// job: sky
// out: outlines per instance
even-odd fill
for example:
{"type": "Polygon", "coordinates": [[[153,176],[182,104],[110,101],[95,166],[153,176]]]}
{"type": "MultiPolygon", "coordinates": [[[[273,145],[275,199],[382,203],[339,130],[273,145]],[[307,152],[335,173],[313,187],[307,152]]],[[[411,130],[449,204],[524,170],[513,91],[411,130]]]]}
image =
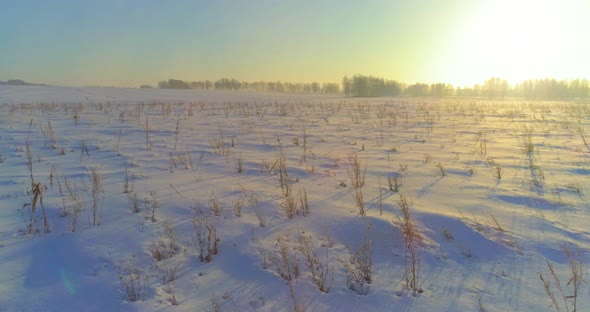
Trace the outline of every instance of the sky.
{"type": "Polygon", "coordinates": [[[358,74],[373,75],[408,83],[421,82],[429,83],[444,82],[459,86],[469,86],[491,77],[500,77],[514,83],[527,79],[551,77],[562,79],[590,78],[590,42],[587,38],[590,27],[590,1],[582,0],[358,0],[209,0],[99,0],[0,0],[0,80],[20,79],[32,82],[76,86],[92,85],[134,87],[172,78],[190,81],[227,77],[247,81],[322,82],[340,82],[343,76],[358,74]]]}

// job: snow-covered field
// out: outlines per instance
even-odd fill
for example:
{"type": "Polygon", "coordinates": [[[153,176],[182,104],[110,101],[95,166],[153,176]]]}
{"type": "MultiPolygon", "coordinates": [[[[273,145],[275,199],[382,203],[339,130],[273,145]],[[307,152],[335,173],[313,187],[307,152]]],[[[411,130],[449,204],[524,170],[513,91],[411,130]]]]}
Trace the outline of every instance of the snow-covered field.
{"type": "Polygon", "coordinates": [[[570,281],[573,266],[577,276],[590,280],[590,207],[587,198],[590,187],[590,103],[393,98],[353,99],[333,96],[103,88],[0,87],[0,311],[557,311],[540,278],[541,273],[561,310],[590,311],[590,284],[580,283],[576,298],[572,298],[577,280],[570,281]],[[411,252],[416,256],[417,292],[407,289],[412,270],[411,252]],[[412,245],[406,242],[403,230],[405,225],[415,225],[412,245]],[[411,223],[404,223],[401,199],[406,200],[411,223]]]}

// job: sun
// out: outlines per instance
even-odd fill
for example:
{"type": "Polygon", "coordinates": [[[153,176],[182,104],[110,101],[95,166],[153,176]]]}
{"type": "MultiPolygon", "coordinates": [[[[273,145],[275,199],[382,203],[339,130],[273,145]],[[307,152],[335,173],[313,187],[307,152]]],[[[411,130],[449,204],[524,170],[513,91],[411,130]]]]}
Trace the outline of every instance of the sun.
{"type": "MultiPolygon", "coordinates": [[[[562,76],[568,76],[575,65],[566,64],[573,61],[566,50],[573,30],[565,28],[569,26],[566,19],[576,17],[566,14],[558,2],[517,0],[511,1],[499,0],[497,1],[482,1],[468,13],[464,17],[449,34],[445,43],[445,47],[437,67],[440,72],[465,85],[481,82],[492,76],[500,77],[514,83],[529,79],[562,76]]],[[[581,58],[578,62],[585,61],[581,58]]]]}

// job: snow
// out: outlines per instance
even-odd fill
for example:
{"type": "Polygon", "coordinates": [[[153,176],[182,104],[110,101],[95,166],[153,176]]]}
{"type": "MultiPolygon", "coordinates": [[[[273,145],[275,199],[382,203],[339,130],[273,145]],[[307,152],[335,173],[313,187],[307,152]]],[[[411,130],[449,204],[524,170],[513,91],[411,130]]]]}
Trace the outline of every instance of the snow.
{"type": "MultiPolygon", "coordinates": [[[[587,281],[590,243],[590,208],[585,195],[590,186],[590,149],[585,142],[590,123],[590,106],[584,102],[542,102],[509,100],[381,98],[353,99],[336,96],[182,90],[0,86],[0,311],[294,311],[294,300],[306,311],[552,311],[550,296],[545,293],[539,272],[554,285],[546,262],[551,263],[567,295],[571,295],[570,265],[562,246],[583,252],[580,259],[587,281]],[[410,213],[423,238],[418,249],[420,264],[419,285],[423,292],[414,296],[405,287],[405,265],[409,262],[400,224],[400,194],[411,200],[410,213]],[[351,254],[369,240],[372,248],[372,278],[367,295],[359,295],[348,287],[346,270],[351,254]],[[194,219],[216,225],[220,250],[209,263],[200,262],[194,219]],[[279,159],[284,156],[293,198],[299,206],[304,189],[311,213],[288,218],[283,206],[284,194],[280,186],[279,159]],[[300,240],[307,236],[327,272],[328,293],[319,291],[303,256],[300,240]],[[350,176],[352,154],[368,167],[362,192],[367,215],[359,215],[350,176]],[[27,144],[30,150],[34,180],[44,186],[42,196],[51,232],[45,233],[39,203],[33,216],[30,174],[27,163],[27,144]],[[297,260],[300,275],[289,282],[280,277],[277,267],[280,244],[297,260]],[[103,180],[98,198],[100,225],[91,226],[93,201],[90,174],[94,168],[103,180]],[[132,302],[122,285],[129,276],[127,268],[142,272],[138,300],[132,302]],[[150,250],[161,240],[166,259],[157,261],[150,250]],[[402,182],[398,192],[389,190],[388,177],[402,182]],[[28,233],[31,216],[38,221],[39,233],[28,233]],[[75,232],[71,232],[75,206],[81,207],[75,232]],[[132,212],[135,194],[140,211],[132,212]],[[217,202],[220,208],[219,217],[211,209],[217,202]],[[237,204],[243,207],[239,216],[234,210],[237,204]],[[173,270],[176,279],[167,280],[173,270]]],[[[582,282],[577,298],[578,311],[590,308],[590,287],[582,282]]],[[[566,307],[556,291],[561,309],[566,307]]],[[[571,310],[574,300],[566,299],[571,310]]]]}

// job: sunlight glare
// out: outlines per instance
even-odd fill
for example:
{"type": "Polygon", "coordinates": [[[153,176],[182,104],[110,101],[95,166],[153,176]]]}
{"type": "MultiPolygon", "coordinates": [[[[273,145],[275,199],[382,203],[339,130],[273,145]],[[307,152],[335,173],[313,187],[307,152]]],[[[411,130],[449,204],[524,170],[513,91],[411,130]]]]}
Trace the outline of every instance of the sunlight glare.
{"type": "Polygon", "coordinates": [[[551,74],[559,65],[557,60],[560,56],[561,46],[558,39],[562,37],[562,33],[570,30],[562,29],[555,10],[559,10],[559,6],[543,1],[502,1],[485,1],[471,14],[467,15],[466,19],[458,25],[456,32],[452,34],[447,51],[446,62],[442,65],[446,73],[453,71],[455,76],[463,80],[465,84],[480,82],[492,76],[499,76],[512,83],[532,78],[541,78],[551,74]]]}

